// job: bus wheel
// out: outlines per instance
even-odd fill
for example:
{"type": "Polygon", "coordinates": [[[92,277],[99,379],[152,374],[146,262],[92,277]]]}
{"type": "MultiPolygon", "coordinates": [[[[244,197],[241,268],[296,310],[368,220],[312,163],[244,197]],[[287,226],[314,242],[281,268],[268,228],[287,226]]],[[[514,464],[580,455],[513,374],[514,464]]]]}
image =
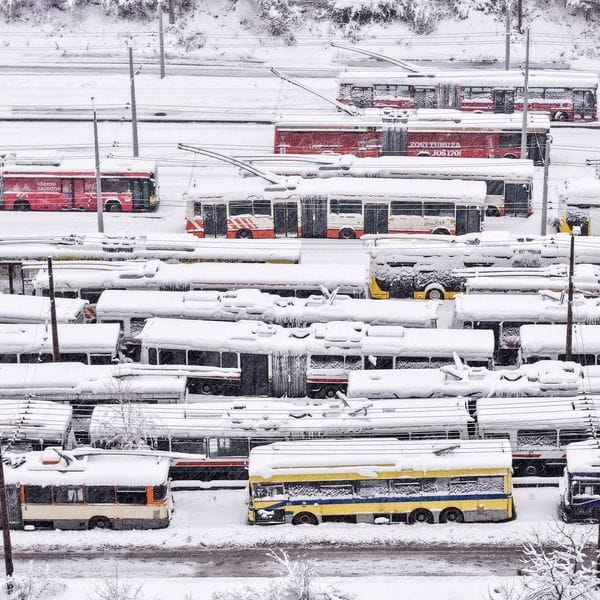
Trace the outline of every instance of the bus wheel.
{"type": "Polygon", "coordinates": [[[252,232],[246,229],[242,229],[236,232],[236,238],[245,239],[250,239],[253,237],[252,232]]]}
{"type": "Polygon", "coordinates": [[[423,509],[417,509],[410,513],[408,520],[410,524],[418,523],[422,523],[433,524],[434,520],[433,514],[429,510],[423,509]]]}
{"type": "Polygon", "coordinates": [[[554,121],[567,121],[568,119],[568,115],[563,111],[557,111],[553,114],[552,119],[554,121]]]}
{"type": "Polygon", "coordinates": [[[106,517],[98,516],[90,519],[89,524],[89,529],[112,529],[112,524],[111,520],[106,517]]]}
{"type": "Polygon", "coordinates": [[[444,298],[444,293],[441,289],[437,288],[431,288],[431,289],[427,291],[425,295],[426,299],[431,300],[443,300],[444,298]]]}
{"type": "Polygon", "coordinates": [[[105,206],[105,211],[108,212],[121,212],[122,208],[120,204],[119,203],[115,201],[110,201],[112,202],[108,202],[105,206]]]}
{"type": "Polygon", "coordinates": [[[216,390],[214,385],[210,383],[201,383],[199,387],[199,392],[204,395],[210,395],[214,394],[216,390]]]}
{"type": "Polygon", "coordinates": [[[338,235],[339,240],[340,239],[355,239],[356,235],[354,230],[349,228],[345,228],[341,229],[338,235]]]}
{"type": "Polygon", "coordinates": [[[543,464],[539,463],[531,461],[532,462],[527,462],[521,467],[520,472],[522,475],[529,476],[537,476],[543,473],[543,464]]]}
{"type": "Polygon", "coordinates": [[[31,209],[29,202],[26,200],[17,200],[14,204],[14,210],[17,211],[30,211],[31,209]]]}
{"type": "Polygon", "coordinates": [[[432,231],[433,235],[450,235],[450,234],[449,230],[443,228],[439,228],[432,231]]]}
{"type": "Polygon", "coordinates": [[[516,159],[516,155],[515,155],[511,153],[504,155],[503,158],[508,159],[516,159]]]}
{"type": "Polygon", "coordinates": [[[321,397],[323,398],[327,398],[331,399],[336,397],[338,391],[337,387],[333,386],[325,386],[321,391],[321,397]]]}
{"type": "Polygon", "coordinates": [[[318,525],[318,521],[317,517],[313,514],[308,512],[301,512],[294,516],[292,520],[292,525],[300,525],[304,524],[313,525],[318,525]]]}
{"type": "Polygon", "coordinates": [[[440,523],[464,523],[464,515],[462,511],[456,508],[447,508],[440,513],[439,520],[440,523]]]}
{"type": "Polygon", "coordinates": [[[430,154],[427,152],[419,152],[417,155],[417,157],[430,157],[430,154]]]}

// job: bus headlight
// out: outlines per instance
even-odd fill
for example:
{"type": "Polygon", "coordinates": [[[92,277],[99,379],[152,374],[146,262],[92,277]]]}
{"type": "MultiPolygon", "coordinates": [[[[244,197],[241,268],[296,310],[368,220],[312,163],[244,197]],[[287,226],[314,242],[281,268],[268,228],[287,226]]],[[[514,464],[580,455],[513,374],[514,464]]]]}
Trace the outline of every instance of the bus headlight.
{"type": "Polygon", "coordinates": [[[151,195],[149,198],[149,203],[153,205],[158,203],[158,196],[156,195],[151,195]]]}

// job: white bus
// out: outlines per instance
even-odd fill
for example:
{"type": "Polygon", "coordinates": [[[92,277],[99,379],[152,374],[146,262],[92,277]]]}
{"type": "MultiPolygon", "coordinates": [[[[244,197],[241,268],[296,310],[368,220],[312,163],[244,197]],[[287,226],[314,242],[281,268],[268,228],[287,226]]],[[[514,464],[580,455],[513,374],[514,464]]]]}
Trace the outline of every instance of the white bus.
{"type": "MultiPolygon", "coordinates": [[[[6,294],[0,293],[0,323],[10,324],[15,323],[50,323],[50,299],[18,294],[6,294]]],[[[87,302],[80,299],[57,298],[55,306],[57,323],[84,323],[84,312],[87,302]]]]}
{"type": "MultiPolygon", "coordinates": [[[[370,292],[372,298],[409,297],[433,299],[452,298],[456,293],[464,291],[465,279],[492,267],[502,269],[519,268],[526,272],[531,269],[569,263],[570,236],[563,234],[548,236],[516,236],[500,231],[488,231],[483,233],[460,236],[369,236],[364,238],[370,258],[370,292]]],[[[600,264],[600,240],[592,237],[576,237],[575,242],[575,259],[577,263],[600,264]]]]}
{"type": "Polygon", "coordinates": [[[250,398],[226,402],[216,402],[178,405],[156,404],[143,404],[126,407],[111,405],[96,406],[90,424],[89,436],[93,445],[107,447],[128,435],[132,422],[137,423],[138,431],[145,434],[149,443],[158,450],[198,455],[196,461],[190,457],[172,460],[171,475],[174,479],[216,480],[221,479],[247,479],[248,452],[254,447],[282,440],[324,438],[393,436],[399,439],[466,439],[474,419],[469,413],[464,399],[438,399],[427,402],[406,400],[377,402],[356,400],[351,402],[333,401],[302,405],[281,401],[250,398]]]}
{"type": "Polygon", "coordinates": [[[26,527],[68,529],[150,529],[163,528],[169,525],[172,509],[172,502],[168,479],[169,459],[161,456],[109,453],[98,450],[80,450],[66,451],[59,448],[49,447],[43,451],[24,454],[12,460],[4,468],[10,527],[22,529],[26,527]]]}
{"type": "Polygon", "coordinates": [[[575,522],[590,522],[596,524],[598,520],[598,511],[600,507],[600,449],[597,438],[571,444],[566,449],[566,467],[564,473],[564,481],[561,492],[560,509],[561,518],[568,523],[575,522]]]}
{"type": "Polygon", "coordinates": [[[388,156],[384,157],[359,157],[349,154],[326,154],[304,155],[279,154],[267,156],[244,157],[245,162],[258,165],[274,173],[289,176],[300,176],[306,178],[353,177],[419,179],[482,181],[486,183],[486,215],[491,216],[529,216],[532,211],[533,178],[535,171],[533,160],[499,159],[494,160],[470,158],[388,156]]]}
{"type": "MultiPolygon", "coordinates": [[[[94,305],[105,290],[148,290],[171,291],[212,290],[226,291],[239,288],[256,289],[284,296],[305,297],[328,290],[356,297],[365,297],[367,293],[367,265],[337,265],[333,270],[329,264],[243,264],[221,263],[171,264],[155,261],[103,264],[94,265],[72,261],[54,268],[54,283],[57,296],[86,299],[94,305]]],[[[48,272],[42,267],[32,280],[32,285],[35,295],[48,295],[48,272]]]]}
{"type": "Polygon", "coordinates": [[[279,178],[282,182],[274,185],[260,177],[203,179],[197,190],[186,194],[186,230],[200,237],[259,238],[287,237],[353,239],[365,234],[400,233],[463,234],[482,231],[487,186],[481,181],[418,179],[403,181],[401,185],[394,179],[357,178],[353,179],[341,177],[322,179],[279,178]]]}
{"type": "Polygon", "coordinates": [[[580,235],[593,236],[600,236],[600,180],[591,178],[581,178],[577,179],[567,179],[558,192],[560,203],[560,231],[567,233],[571,233],[574,227],[580,227],[580,235]]]}
{"type": "MultiPolygon", "coordinates": [[[[454,327],[472,329],[493,329],[496,342],[496,363],[501,364],[510,364],[516,362],[520,345],[519,329],[523,324],[558,324],[567,322],[568,303],[565,293],[543,291],[536,294],[519,295],[515,294],[460,294],[455,296],[454,309],[454,327]]],[[[600,323],[600,301],[595,298],[587,298],[579,293],[573,297],[572,314],[575,323],[600,323]]]]}
{"type": "Polygon", "coordinates": [[[304,326],[316,323],[334,321],[359,321],[375,325],[399,325],[411,327],[437,328],[439,303],[434,301],[419,303],[409,300],[383,304],[376,300],[368,299],[355,299],[345,295],[336,294],[329,297],[322,295],[299,298],[284,297],[254,289],[237,289],[228,292],[210,291],[176,292],[131,290],[107,290],[101,294],[96,306],[96,322],[119,323],[125,338],[132,338],[140,331],[148,318],[161,317],[229,321],[235,321],[251,319],[288,326],[304,326]]]}
{"type": "Polygon", "coordinates": [[[48,446],[71,447],[75,441],[72,435],[72,414],[73,410],[71,406],[48,401],[30,399],[24,394],[19,398],[0,398],[0,441],[4,450],[13,452],[31,450],[41,450],[48,446]]]}
{"type": "MultiPolygon", "coordinates": [[[[117,324],[70,324],[59,323],[58,328],[58,337],[60,360],[70,362],[80,362],[90,365],[110,364],[118,360],[119,354],[120,328],[117,324]]],[[[0,324],[0,363],[36,363],[51,362],[53,358],[53,338],[49,324],[0,324]]]]}
{"type": "Polygon", "coordinates": [[[494,340],[492,331],[436,329],[411,329],[398,326],[377,326],[356,322],[334,322],[290,329],[255,321],[225,322],[154,318],[148,320],[140,335],[142,363],[159,365],[166,364],[195,365],[215,369],[216,379],[210,373],[199,378],[195,387],[201,394],[234,393],[238,395],[267,395],[297,397],[309,396],[332,397],[345,390],[349,372],[360,369],[379,368],[389,369],[416,366],[427,367],[450,363],[457,354],[469,364],[487,366],[493,364],[494,340]]]}
{"type": "MultiPolygon", "coordinates": [[[[529,363],[545,359],[556,360],[565,360],[566,342],[566,325],[523,325],[520,329],[521,345],[520,354],[522,362],[529,363]]],[[[583,365],[600,365],[600,325],[584,324],[574,324],[572,332],[572,360],[583,365]]]]}

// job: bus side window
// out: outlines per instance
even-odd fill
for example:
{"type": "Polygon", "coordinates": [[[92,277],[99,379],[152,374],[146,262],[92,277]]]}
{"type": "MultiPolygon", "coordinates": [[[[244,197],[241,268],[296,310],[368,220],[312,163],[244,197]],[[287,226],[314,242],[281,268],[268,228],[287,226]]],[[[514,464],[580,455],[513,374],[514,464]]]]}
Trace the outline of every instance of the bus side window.
{"type": "Polygon", "coordinates": [[[60,362],[81,362],[88,365],[88,356],[84,353],[60,353],[60,362]]]}
{"type": "Polygon", "coordinates": [[[557,447],[557,430],[553,429],[541,429],[539,430],[517,430],[517,448],[532,447],[557,447]]]}
{"type": "Polygon", "coordinates": [[[159,359],[161,365],[175,364],[184,365],[186,364],[186,351],[181,349],[161,348],[159,351],[159,359]]]}
{"type": "Polygon", "coordinates": [[[382,369],[393,369],[393,357],[389,356],[369,356],[365,358],[365,370],[382,369]]]}
{"type": "Polygon", "coordinates": [[[54,488],[55,504],[83,504],[84,498],[83,487],[79,486],[55,486],[54,488]]]}
{"type": "Polygon", "coordinates": [[[211,457],[247,457],[249,453],[248,448],[248,440],[244,438],[211,438],[209,441],[209,452],[211,457]]]}
{"type": "Polygon", "coordinates": [[[202,439],[203,440],[172,440],[171,445],[171,449],[173,452],[177,452],[197,454],[206,454],[206,440],[202,439]]]}
{"type": "Polygon", "coordinates": [[[90,357],[90,365],[107,365],[112,364],[112,356],[109,354],[91,354],[90,357]]]}
{"type": "Polygon", "coordinates": [[[193,216],[196,217],[201,217],[202,215],[202,203],[200,202],[194,202],[193,205],[193,216]]]}
{"type": "Polygon", "coordinates": [[[155,348],[148,348],[148,363],[152,365],[157,365],[158,363],[158,350],[155,348]]]}
{"type": "Polygon", "coordinates": [[[221,366],[224,368],[239,368],[239,355],[234,352],[223,352],[221,356],[221,366]]]}
{"type": "Polygon", "coordinates": [[[566,429],[559,431],[559,444],[561,447],[571,443],[583,441],[591,437],[590,433],[584,430],[572,430],[566,429]]]}
{"type": "Polygon", "coordinates": [[[52,504],[52,486],[41,486],[23,485],[25,501],[26,504],[52,504]]]}
{"type": "Polygon", "coordinates": [[[117,503],[122,504],[143,505],[147,503],[146,487],[117,487],[116,494],[117,503]]]}
{"type": "Polygon", "coordinates": [[[482,476],[478,478],[478,492],[500,492],[504,491],[504,478],[499,476],[482,476]]]}
{"type": "Polygon", "coordinates": [[[12,363],[17,362],[17,356],[14,354],[0,354],[0,363],[12,363]]]}
{"type": "Polygon", "coordinates": [[[52,362],[53,358],[51,354],[43,353],[23,353],[25,354],[20,354],[19,359],[19,363],[41,363],[52,362]]]}
{"type": "Polygon", "coordinates": [[[220,367],[221,365],[220,353],[217,351],[203,351],[190,350],[188,353],[188,365],[205,366],[220,367]]]}
{"type": "Polygon", "coordinates": [[[486,194],[489,196],[504,196],[504,180],[486,180],[486,194]]]}
{"type": "Polygon", "coordinates": [[[401,480],[391,481],[391,489],[394,494],[402,496],[417,496],[421,494],[422,489],[422,485],[421,480],[414,479],[416,480],[407,480],[403,481],[401,480]]]}
{"type": "Polygon", "coordinates": [[[115,488],[112,486],[87,486],[86,490],[87,504],[115,504],[115,488]]]}

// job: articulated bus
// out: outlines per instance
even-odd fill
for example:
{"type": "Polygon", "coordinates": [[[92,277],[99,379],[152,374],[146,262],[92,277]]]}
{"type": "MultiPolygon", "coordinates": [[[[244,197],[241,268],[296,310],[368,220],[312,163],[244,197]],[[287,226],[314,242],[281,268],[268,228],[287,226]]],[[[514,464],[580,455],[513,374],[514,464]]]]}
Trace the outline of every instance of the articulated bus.
{"type": "Polygon", "coordinates": [[[315,154],[326,153],[353,154],[359,157],[400,156],[470,158],[528,158],[538,165],[544,163],[545,146],[551,123],[547,116],[535,113],[528,115],[527,134],[527,156],[521,156],[522,114],[504,115],[491,115],[470,113],[421,111],[416,115],[407,115],[404,119],[351,117],[339,115],[320,120],[279,121],[275,126],[274,152],[280,154],[315,154]]]}
{"type": "Polygon", "coordinates": [[[394,156],[360,158],[355,156],[326,153],[318,155],[280,155],[244,157],[244,161],[250,164],[258,165],[274,173],[287,176],[300,176],[306,178],[354,177],[449,180],[484,181],[486,185],[486,215],[491,216],[529,216],[532,212],[531,204],[533,189],[534,164],[531,160],[497,159],[492,162],[483,159],[437,157],[433,159],[426,157],[416,157],[394,156]]]}
{"type": "Polygon", "coordinates": [[[578,235],[595,236],[600,235],[600,179],[582,178],[580,179],[567,179],[559,190],[559,197],[561,205],[560,230],[566,233],[572,233],[574,227],[579,227],[578,235]]]}
{"type": "MultiPolygon", "coordinates": [[[[8,161],[0,171],[0,209],[21,211],[40,210],[52,211],[66,210],[89,211],[97,209],[95,170],[93,160],[81,159],[66,159],[54,161],[8,161]]],[[[103,209],[108,212],[156,211],[159,203],[157,173],[157,164],[153,161],[114,159],[107,159],[101,162],[101,179],[103,209]]]]}
{"type": "Polygon", "coordinates": [[[378,439],[320,440],[280,442],[251,449],[249,463],[249,506],[248,519],[251,524],[316,524],[333,521],[378,523],[383,522],[428,523],[492,522],[505,521],[514,518],[511,469],[512,460],[510,445],[504,440],[402,441],[389,438],[378,439]]]}
{"type": "Polygon", "coordinates": [[[494,332],[481,330],[413,329],[396,326],[379,326],[348,322],[333,322],[313,325],[307,328],[285,328],[256,321],[228,322],[154,318],[148,320],[140,334],[142,363],[158,365],[166,364],[191,365],[215,368],[214,374],[199,374],[195,389],[189,383],[189,390],[207,394],[264,395],[295,397],[334,397],[338,391],[345,391],[349,372],[354,370],[376,368],[401,368],[411,366],[436,366],[453,362],[456,354],[471,365],[492,366],[494,347],[494,332]]]}
{"type": "MultiPolygon", "coordinates": [[[[511,276],[511,268],[519,268],[527,280],[527,274],[537,275],[540,268],[568,264],[570,252],[570,236],[563,234],[548,236],[513,236],[506,232],[487,231],[480,234],[453,237],[445,236],[366,236],[364,240],[370,257],[370,294],[372,298],[408,297],[432,299],[451,299],[456,294],[465,290],[466,281],[480,273],[494,274],[511,276]]],[[[576,263],[600,264],[600,242],[594,237],[576,237],[575,242],[575,259],[576,263]]],[[[554,289],[551,285],[537,289],[554,289]]]]}
{"type": "Polygon", "coordinates": [[[171,518],[172,502],[168,479],[169,459],[158,456],[103,452],[102,450],[78,450],[66,451],[59,448],[50,447],[41,452],[30,452],[13,459],[4,468],[10,528],[18,529],[28,528],[87,529],[152,529],[168,527],[171,518]]]}
{"type": "Polygon", "coordinates": [[[222,479],[247,479],[248,455],[252,448],[277,441],[298,439],[393,436],[400,439],[466,439],[474,420],[467,410],[466,400],[461,398],[432,400],[425,403],[420,399],[414,402],[409,400],[373,402],[335,400],[327,402],[295,404],[283,401],[270,401],[263,398],[241,398],[228,402],[209,402],[179,405],[149,404],[97,406],[94,410],[89,428],[89,434],[92,445],[108,448],[126,437],[132,422],[138,423],[138,431],[146,434],[149,445],[158,450],[196,455],[172,459],[170,475],[175,479],[215,480],[222,479]]]}
{"type": "Polygon", "coordinates": [[[203,179],[197,191],[186,194],[186,231],[200,237],[253,238],[261,239],[279,237],[328,238],[354,239],[364,234],[387,233],[402,233],[462,234],[482,231],[486,193],[486,185],[482,182],[467,181],[405,180],[400,184],[396,180],[367,178],[355,179],[342,178],[282,180],[282,184],[271,184],[258,177],[249,178],[203,179]]]}
{"type": "Polygon", "coordinates": [[[130,290],[107,290],[101,294],[96,306],[96,320],[100,323],[119,323],[125,339],[133,339],[143,327],[147,319],[154,317],[181,318],[223,321],[257,320],[292,327],[332,321],[358,321],[375,325],[399,325],[411,327],[437,328],[439,303],[435,301],[416,302],[405,300],[383,304],[373,299],[358,299],[339,294],[311,296],[307,298],[289,298],[252,289],[239,289],[226,292],[210,291],[179,292],[130,290]]]}
{"type": "MultiPolygon", "coordinates": [[[[445,108],[488,113],[511,113],[524,110],[524,76],[522,71],[461,71],[402,73],[396,69],[388,71],[364,70],[349,71],[338,76],[338,102],[363,108],[389,108],[402,109],[425,108],[445,108]]],[[[553,121],[596,121],[599,74],[591,72],[567,71],[534,71],[529,71],[528,100],[528,111],[547,113],[553,121]]]]}

